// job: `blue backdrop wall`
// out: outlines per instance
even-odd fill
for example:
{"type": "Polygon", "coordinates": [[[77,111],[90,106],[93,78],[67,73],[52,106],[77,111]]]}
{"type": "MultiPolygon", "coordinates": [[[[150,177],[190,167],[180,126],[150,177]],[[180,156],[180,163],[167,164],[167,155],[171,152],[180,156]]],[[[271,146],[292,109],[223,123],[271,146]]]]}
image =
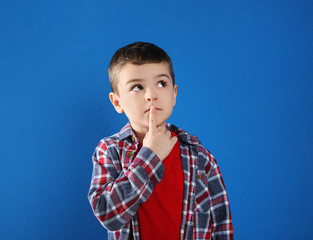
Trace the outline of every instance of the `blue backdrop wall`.
{"type": "Polygon", "coordinates": [[[312,158],[313,136],[313,1],[203,1],[85,1],[34,1],[1,1],[0,16],[1,57],[0,62],[0,102],[1,110],[0,125],[1,181],[0,216],[1,220],[0,239],[106,239],[106,231],[96,220],[87,200],[92,168],[91,157],[95,147],[101,138],[115,133],[127,122],[126,118],[117,114],[109,102],[108,94],[110,90],[107,75],[107,66],[112,55],[120,47],[137,40],[153,42],[166,50],[173,60],[178,87],[178,102],[169,121],[196,135],[218,160],[230,199],[236,240],[283,239],[312,239],[313,167],[312,158]]]}

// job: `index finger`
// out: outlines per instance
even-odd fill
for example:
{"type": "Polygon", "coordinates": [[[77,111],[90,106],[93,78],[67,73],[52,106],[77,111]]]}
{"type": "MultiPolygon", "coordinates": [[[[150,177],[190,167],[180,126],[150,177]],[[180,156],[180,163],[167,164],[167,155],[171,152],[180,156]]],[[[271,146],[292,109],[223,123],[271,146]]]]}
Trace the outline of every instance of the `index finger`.
{"type": "Polygon", "coordinates": [[[149,116],[149,131],[156,131],[157,129],[155,117],[155,112],[156,110],[154,106],[152,106],[150,107],[149,116]]]}

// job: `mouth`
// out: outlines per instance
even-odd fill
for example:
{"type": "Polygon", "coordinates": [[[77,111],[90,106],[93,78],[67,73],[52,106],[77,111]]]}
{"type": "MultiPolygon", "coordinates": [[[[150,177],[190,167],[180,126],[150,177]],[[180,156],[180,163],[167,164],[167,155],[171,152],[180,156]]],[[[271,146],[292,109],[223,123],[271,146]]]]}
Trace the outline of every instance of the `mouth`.
{"type": "MultiPolygon", "coordinates": [[[[156,107],[156,111],[159,111],[163,109],[157,108],[156,107]]],[[[150,108],[146,110],[145,113],[149,112],[150,110],[150,108]]]]}

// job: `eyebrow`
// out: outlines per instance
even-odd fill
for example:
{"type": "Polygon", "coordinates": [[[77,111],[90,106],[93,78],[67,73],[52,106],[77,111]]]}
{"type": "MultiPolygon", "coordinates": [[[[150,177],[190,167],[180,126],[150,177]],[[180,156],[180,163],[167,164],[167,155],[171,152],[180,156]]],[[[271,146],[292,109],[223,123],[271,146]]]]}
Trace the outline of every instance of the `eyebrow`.
{"type": "Polygon", "coordinates": [[[168,74],[162,73],[164,74],[159,74],[156,76],[155,77],[155,78],[166,77],[170,80],[170,78],[168,74]]]}
{"type": "Polygon", "coordinates": [[[134,82],[141,82],[145,80],[142,79],[129,79],[131,80],[127,80],[126,85],[130,84],[134,82]]]}
{"type": "MultiPolygon", "coordinates": [[[[144,79],[140,79],[140,78],[138,79],[133,79],[127,80],[126,85],[136,82],[140,82],[144,81],[144,79]]],[[[164,74],[159,74],[154,77],[154,79],[156,79],[161,77],[165,77],[169,79],[170,81],[170,78],[168,74],[162,73],[164,74]]]]}

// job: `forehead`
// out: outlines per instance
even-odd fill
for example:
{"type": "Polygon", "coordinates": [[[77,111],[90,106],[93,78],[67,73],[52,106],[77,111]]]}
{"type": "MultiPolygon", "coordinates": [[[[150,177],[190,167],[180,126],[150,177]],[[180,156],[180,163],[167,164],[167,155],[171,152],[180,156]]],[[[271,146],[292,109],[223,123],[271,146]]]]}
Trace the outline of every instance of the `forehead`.
{"type": "Polygon", "coordinates": [[[121,82],[125,82],[130,80],[135,79],[147,80],[155,78],[162,75],[164,76],[168,76],[169,79],[171,79],[170,70],[169,71],[169,66],[166,62],[162,62],[160,63],[146,63],[141,65],[137,65],[129,63],[125,64],[120,70],[118,78],[120,83],[121,82]]]}

